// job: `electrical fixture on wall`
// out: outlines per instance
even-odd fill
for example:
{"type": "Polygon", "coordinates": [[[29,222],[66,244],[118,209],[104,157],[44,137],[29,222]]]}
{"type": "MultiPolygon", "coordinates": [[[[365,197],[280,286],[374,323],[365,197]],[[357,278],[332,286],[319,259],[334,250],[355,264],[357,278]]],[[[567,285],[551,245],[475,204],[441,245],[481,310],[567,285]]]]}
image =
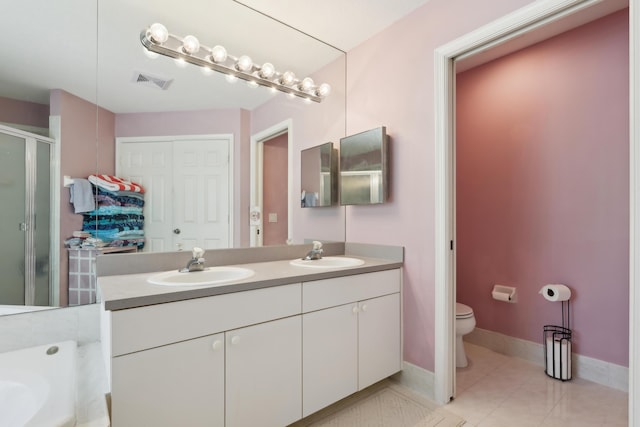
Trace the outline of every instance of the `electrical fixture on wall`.
{"type": "Polygon", "coordinates": [[[201,44],[196,37],[189,35],[181,37],[169,33],[165,25],[155,23],[140,33],[141,42],[148,51],[160,54],[208,69],[223,73],[233,79],[237,78],[247,81],[249,85],[256,86],[260,85],[316,102],[321,102],[331,91],[330,84],[324,83],[317,86],[309,76],[299,80],[292,71],[278,72],[272,64],[268,62],[261,65],[254,64],[250,57],[246,55],[236,57],[229,54],[224,47],[217,45],[211,48],[201,44]]]}

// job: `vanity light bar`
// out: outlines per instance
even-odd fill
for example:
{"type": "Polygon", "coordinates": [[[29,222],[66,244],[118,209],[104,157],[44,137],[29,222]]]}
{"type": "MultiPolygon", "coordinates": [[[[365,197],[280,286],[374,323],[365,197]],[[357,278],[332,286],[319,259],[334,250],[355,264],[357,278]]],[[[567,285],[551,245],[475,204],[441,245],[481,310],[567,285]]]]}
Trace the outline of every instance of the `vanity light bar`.
{"type": "Polygon", "coordinates": [[[310,77],[299,79],[291,72],[279,73],[272,64],[255,65],[247,55],[235,57],[227,53],[223,46],[216,46],[211,48],[201,44],[194,36],[189,35],[182,38],[169,33],[162,24],[155,23],[140,33],[141,44],[149,51],[166,56],[208,69],[217,71],[246,81],[251,85],[268,87],[277,90],[312,101],[320,102],[330,93],[331,87],[326,83],[316,85],[310,77]]]}

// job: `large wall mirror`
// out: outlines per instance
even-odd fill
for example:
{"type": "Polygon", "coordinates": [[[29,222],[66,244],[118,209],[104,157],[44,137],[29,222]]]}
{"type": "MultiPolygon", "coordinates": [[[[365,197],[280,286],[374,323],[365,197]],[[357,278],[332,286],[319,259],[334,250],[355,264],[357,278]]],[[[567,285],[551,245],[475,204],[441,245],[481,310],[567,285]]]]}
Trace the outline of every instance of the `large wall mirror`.
{"type": "MultiPolygon", "coordinates": [[[[93,173],[115,174],[117,169],[116,145],[133,141],[160,142],[194,139],[204,136],[224,136],[231,140],[228,207],[231,214],[228,244],[219,247],[249,246],[249,194],[252,183],[250,158],[252,135],[288,121],[288,155],[293,173],[293,187],[287,196],[297,202],[289,220],[292,225],[294,244],[308,239],[344,240],[344,207],[315,213],[299,208],[300,150],[328,141],[338,141],[345,134],[345,62],[344,53],[232,0],[189,0],[184,2],[128,0],[93,1],[79,0],[36,0],[8,4],[0,18],[5,43],[0,44],[4,64],[0,71],[0,125],[58,137],[61,142],[54,147],[54,190],[59,190],[59,208],[50,208],[55,226],[51,236],[59,253],[59,265],[42,268],[43,275],[54,269],[59,288],[51,291],[51,306],[66,305],[65,292],[68,273],[68,255],[63,242],[82,226],[82,217],[74,212],[61,176],[84,177],[93,173]],[[309,76],[332,85],[332,94],[319,105],[263,88],[253,88],[241,81],[231,83],[220,73],[206,73],[194,66],[182,66],[165,57],[153,58],[146,54],[140,41],[140,32],[154,22],[161,22],[175,35],[196,35],[206,46],[223,45],[231,55],[249,55],[255,63],[271,62],[280,70],[291,70],[299,76],[309,76]],[[47,121],[31,120],[37,110],[40,116],[54,116],[51,127],[47,121]]],[[[165,199],[146,200],[157,208],[179,205],[180,188],[172,188],[165,199]]],[[[265,185],[264,192],[282,192],[281,188],[269,188],[265,185]]],[[[178,250],[178,246],[170,243],[161,250],[178,250]]],[[[142,160],[154,160],[152,152],[142,160]]]]}

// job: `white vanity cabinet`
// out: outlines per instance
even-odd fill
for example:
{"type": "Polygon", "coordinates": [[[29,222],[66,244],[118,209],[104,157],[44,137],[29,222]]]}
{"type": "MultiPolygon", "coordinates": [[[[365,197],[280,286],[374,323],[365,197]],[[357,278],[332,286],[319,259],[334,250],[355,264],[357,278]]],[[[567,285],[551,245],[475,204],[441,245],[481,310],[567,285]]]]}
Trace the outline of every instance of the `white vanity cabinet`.
{"type": "Polygon", "coordinates": [[[301,319],[299,315],[231,331],[226,333],[226,427],[258,426],[269,427],[280,427],[288,425],[301,418],[302,397],[301,393],[302,381],[302,348],[301,319]]]}
{"type": "Polygon", "coordinates": [[[303,283],[303,416],[307,416],[345,397],[401,370],[402,355],[401,348],[400,269],[385,271],[303,283]]]}
{"type": "Polygon", "coordinates": [[[301,418],[301,284],[295,284],[122,310],[111,311],[111,411],[113,427],[146,426],[162,427],[211,425],[216,426],[283,426],[301,418]]]}
{"type": "Polygon", "coordinates": [[[112,361],[113,378],[112,385],[112,426],[201,426],[203,420],[210,420],[209,426],[224,426],[224,402],[225,392],[224,371],[225,367],[224,334],[217,334],[116,357],[112,361]]]}
{"type": "Polygon", "coordinates": [[[401,370],[401,269],[386,270],[284,285],[104,312],[102,341],[110,362],[112,427],[147,426],[172,426],[281,427],[292,423],[401,370]]]}

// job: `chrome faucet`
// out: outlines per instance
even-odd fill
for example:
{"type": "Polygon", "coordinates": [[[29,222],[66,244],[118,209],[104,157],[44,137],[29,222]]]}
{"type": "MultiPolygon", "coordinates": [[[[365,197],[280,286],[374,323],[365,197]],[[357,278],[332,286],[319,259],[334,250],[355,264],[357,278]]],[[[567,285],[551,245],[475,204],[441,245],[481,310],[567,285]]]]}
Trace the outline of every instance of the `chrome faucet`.
{"type": "Polygon", "coordinates": [[[317,241],[313,241],[313,248],[308,252],[304,258],[301,259],[306,260],[318,260],[322,258],[322,253],[323,251],[322,246],[322,242],[317,241]]]}
{"type": "Polygon", "coordinates": [[[203,257],[205,251],[198,247],[194,247],[192,251],[192,258],[188,262],[185,268],[178,271],[182,272],[186,272],[203,271],[204,267],[205,260],[203,257]]]}

